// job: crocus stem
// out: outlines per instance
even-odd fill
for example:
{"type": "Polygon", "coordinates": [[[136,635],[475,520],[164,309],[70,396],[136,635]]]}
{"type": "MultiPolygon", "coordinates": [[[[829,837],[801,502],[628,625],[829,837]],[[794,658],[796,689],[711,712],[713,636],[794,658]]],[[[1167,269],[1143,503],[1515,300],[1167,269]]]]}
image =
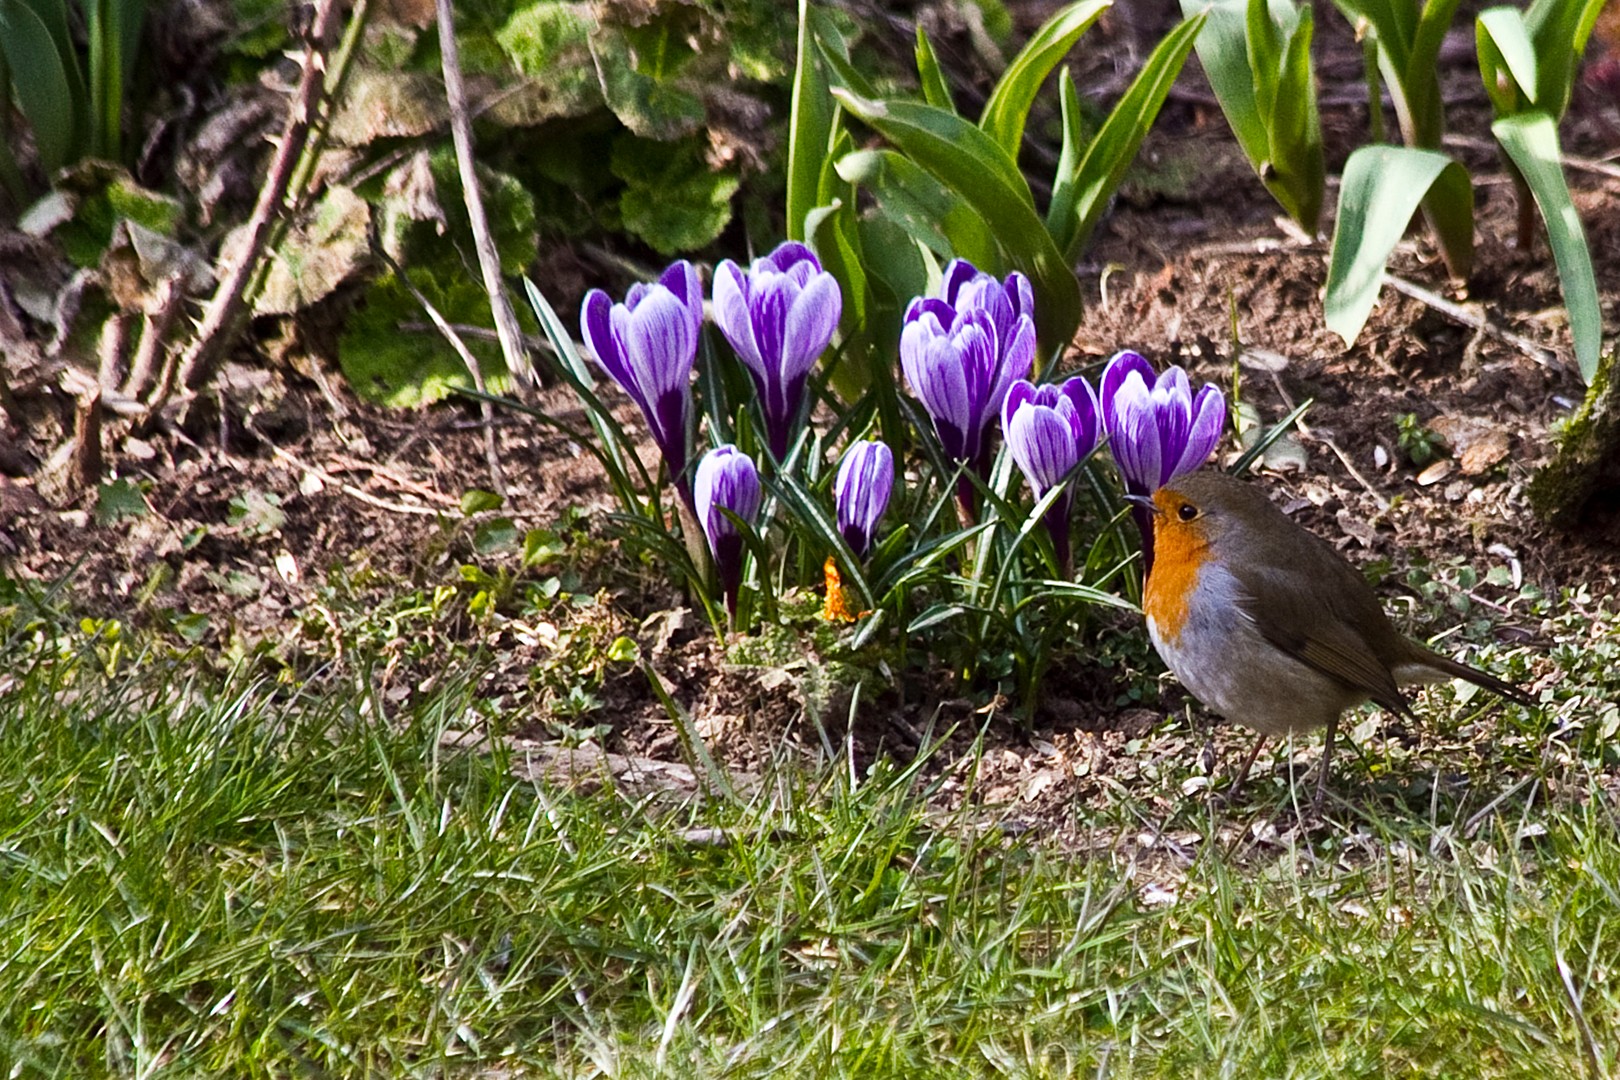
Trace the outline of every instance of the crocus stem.
{"type": "Polygon", "coordinates": [[[1043,523],[1051,540],[1061,576],[1065,580],[1072,578],[1073,573],[1069,518],[1070,500],[1065,498],[1060,500],[1049,509],[1043,517],[1043,523]]]}
{"type": "Polygon", "coordinates": [[[963,528],[968,528],[976,524],[975,492],[973,484],[964,472],[958,479],[957,488],[958,513],[960,522],[963,528]]]}
{"type": "Polygon", "coordinates": [[[1140,533],[1143,558],[1143,582],[1152,570],[1154,550],[1153,539],[1153,528],[1154,514],[1145,508],[1132,504],[1131,515],[1140,533]]]}

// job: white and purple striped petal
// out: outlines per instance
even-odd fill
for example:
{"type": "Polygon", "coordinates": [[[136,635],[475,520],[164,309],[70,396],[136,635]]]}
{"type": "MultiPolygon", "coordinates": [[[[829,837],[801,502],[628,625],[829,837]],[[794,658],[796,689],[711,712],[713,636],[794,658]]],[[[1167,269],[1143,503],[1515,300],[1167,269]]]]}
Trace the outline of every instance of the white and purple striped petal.
{"type": "Polygon", "coordinates": [[[615,304],[600,288],[589,292],[581,309],[581,335],[605,372],[618,383],[640,408],[684,498],[687,490],[680,478],[687,462],[686,432],[690,403],[690,377],[695,359],[702,318],[702,300],[697,271],[684,259],[670,266],[656,284],[638,283],[631,286],[624,302],[615,304]]]}
{"type": "Polygon", "coordinates": [[[841,461],[834,485],[834,493],[839,531],[856,556],[864,556],[870,546],[878,524],[891,498],[895,479],[893,453],[886,444],[878,441],[863,440],[852,443],[841,461]]]}
{"type": "Polygon", "coordinates": [[[842,298],[836,280],[822,269],[812,253],[802,244],[786,242],[768,256],[757,259],[746,273],[728,259],[716,268],[713,299],[716,323],[748,370],[759,395],[771,450],[779,459],[785,455],[809,372],[830,341],[842,313],[842,298]]]}
{"type": "Polygon", "coordinates": [[[735,615],[742,570],[744,543],[737,525],[723,510],[750,524],[754,522],[762,505],[763,493],[757,469],[752,459],[728,443],[710,451],[699,461],[694,481],[695,510],[716,565],[729,611],[735,615]]]}
{"type": "Polygon", "coordinates": [[[1129,493],[1147,494],[1202,466],[1216,450],[1226,421],[1225,401],[1218,388],[1206,384],[1194,395],[1186,372],[1177,365],[1156,376],[1146,361],[1136,353],[1125,350],[1112,358],[1102,376],[1100,399],[1103,426],[1109,435],[1111,451],[1129,493]]]}

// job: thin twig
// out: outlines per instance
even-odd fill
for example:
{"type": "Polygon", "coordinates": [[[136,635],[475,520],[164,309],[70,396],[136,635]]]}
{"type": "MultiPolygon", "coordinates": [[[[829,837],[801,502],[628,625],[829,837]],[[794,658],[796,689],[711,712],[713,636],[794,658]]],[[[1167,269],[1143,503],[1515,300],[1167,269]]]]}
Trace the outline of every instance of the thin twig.
{"type": "Polygon", "coordinates": [[[272,162],[240,244],[204,314],[198,333],[178,366],[179,383],[188,390],[200,385],[209,375],[231,341],[246,309],[246,290],[258,266],[276,221],[284,214],[289,183],[319,111],[327,74],[326,57],[332,46],[340,17],[338,0],[320,0],[303,58],[301,76],[272,162]]]}
{"type": "Polygon", "coordinates": [[[185,296],[179,275],[173,275],[160,282],[157,286],[154,309],[144,315],[142,334],[122,387],[123,397],[139,400],[143,399],[156,371],[164,340],[185,296]]]}
{"type": "MultiPolygon", "coordinates": [[[[1560,163],[1565,167],[1602,176],[1609,179],[1620,180],[1620,167],[1599,160],[1565,154],[1560,156],[1560,163]]],[[[1453,133],[1449,133],[1443,137],[1443,144],[1452,147],[1482,151],[1489,150],[1494,152],[1498,145],[1493,141],[1471,136],[1453,133]]]]}
{"type": "Polygon", "coordinates": [[[1557,355],[1553,350],[1534,341],[1497,326],[1480,313],[1465,306],[1454,303],[1412,282],[1392,274],[1386,273],[1386,282],[1397,291],[1417,300],[1459,323],[1482,332],[1502,342],[1513,346],[1540,364],[1549,365],[1556,361],[1557,355]]]}
{"type": "Polygon", "coordinates": [[[533,379],[533,369],[522,343],[520,330],[502,279],[500,260],[483,204],[473,157],[472,125],[468,110],[455,32],[451,0],[436,0],[442,64],[452,136],[470,225],[477,255],[506,364],[514,382],[514,390],[520,393],[533,379]]]}
{"type": "MultiPolygon", "coordinates": [[[[486,327],[462,323],[449,323],[453,330],[464,338],[486,341],[495,344],[499,344],[499,336],[496,330],[486,327]]],[[[438,329],[429,322],[413,320],[402,320],[397,325],[399,330],[418,333],[438,333],[438,329]]],[[[522,334],[520,337],[526,349],[532,351],[553,351],[550,342],[541,336],[522,334]]]]}

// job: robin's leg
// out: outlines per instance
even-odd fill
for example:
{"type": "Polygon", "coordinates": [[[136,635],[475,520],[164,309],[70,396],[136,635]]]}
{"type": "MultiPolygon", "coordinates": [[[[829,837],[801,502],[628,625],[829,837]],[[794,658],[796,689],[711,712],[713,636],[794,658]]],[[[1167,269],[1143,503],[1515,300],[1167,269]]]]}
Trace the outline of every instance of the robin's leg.
{"type": "Polygon", "coordinates": [[[1329,722],[1326,732],[1323,756],[1321,761],[1316,793],[1312,806],[1312,815],[1319,815],[1324,804],[1325,796],[1331,761],[1335,746],[1336,731],[1339,718],[1336,714],[1329,722]]]}
{"type": "Polygon", "coordinates": [[[1235,778],[1227,790],[1225,798],[1228,803],[1234,801],[1242,787],[1261,749],[1267,741],[1267,735],[1257,735],[1253,749],[1243,763],[1235,778]]]}

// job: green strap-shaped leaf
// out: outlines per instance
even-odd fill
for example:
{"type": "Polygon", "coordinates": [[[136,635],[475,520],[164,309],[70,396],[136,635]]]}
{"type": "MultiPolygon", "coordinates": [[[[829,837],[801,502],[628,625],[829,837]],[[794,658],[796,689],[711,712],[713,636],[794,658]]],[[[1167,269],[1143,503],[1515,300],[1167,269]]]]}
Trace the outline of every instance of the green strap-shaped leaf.
{"type": "Polygon", "coordinates": [[[1311,10],[1307,5],[1299,10],[1299,18],[1287,42],[1278,81],[1278,92],[1267,127],[1270,138],[1269,175],[1262,169],[1262,180],[1287,212],[1312,236],[1318,227],[1325,186],[1325,167],[1322,136],[1310,50],[1313,33],[1311,10]]]}
{"type": "Polygon", "coordinates": [[[1088,146],[1085,136],[1084,119],[1076,88],[1070,71],[1066,66],[1060,73],[1059,83],[1063,141],[1046,223],[1048,231],[1061,244],[1061,238],[1072,234],[1076,226],[1076,203],[1078,196],[1079,163],[1088,146]]]}
{"type": "Polygon", "coordinates": [[[1589,383],[1595,374],[1601,353],[1602,322],[1595,276],[1582,224],[1572,201],[1561,167],[1561,151],[1555,122],[1551,116],[1538,110],[1496,120],[1491,130],[1530,188],[1545,223],[1569,316],[1576,357],[1584,380],[1589,383]]]}
{"type": "Polygon", "coordinates": [[[828,83],[814,40],[808,0],[800,0],[796,63],[792,91],[788,151],[786,198],[787,232],[789,239],[802,241],[806,238],[805,217],[819,202],[819,182],[835,120],[836,107],[830,96],[828,83]]]}
{"type": "Polygon", "coordinates": [[[953,112],[957,111],[941,66],[922,25],[917,26],[915,54],[918,74],[925,101],[930,105],[953,112]]]}
{"type": "Polygon", "coordinates": [[[1027,115],[1042,82],[1113,0],[1080,0],[1060,10],[1042,25],[1013,59],[994,89],[981,115],[979,126],[1015,160],[1020,150],[1027,115]]]}
{"type": "Polygon", "coordinates": [[[1246,49],[1257,108],[1262,116],[1268,116],[1274,111],[1283,49],[1282,35],[1272,19],[1267,0],[1248,0],[1245,16],[1246,49]]]}
{"type": "MultiPolygon", "coordinates": [[[[1476,38],[1481,42],[1488,40],[1495,50],[1513,83],[1517,93],[1533,105],[1538,101],[1539,88],[1538,61],[1535,48],[1521,12],[1512,7],[1495,7],[1481,13],[1476,22],[1476,38]]],[[[1487,92],[1493,88],[1487,83],[1487,92]]],[[[1492,94],[1493,103],[1498,99],[1492,94]]]]}
{"type": "Polygon", "coordinates": [[[1427,194],[1453,244],[1472,244],[1472,192],[1466,170],[1442,153],[1420,149],[1379,145],[1360,148],[1346,161],[1324,299],[1325,324],[1352,345],[1375,304],[1383,280],[1385,263],[1427,194]]]}
{"type": "Polygon", "coordinates": [[[20,4],[0,3],[0,46],[10,67],[17,105],[32,128],[41,165],[48,174],[53,174],[70,160],[75,134],[71,90],[62,58],[58,56],[50,31],[33,10],[20,4]]]}
{"type": "Polygon", "coordinates": [[[827,15],[813,6],[807,13],[813,24],[813,36],[820,56],[825,64],[829,80],[833,86],[840,87],[862,97],[875,97],[878,91],[850,59],[847,43],[834,22],[827,15]]]}
{"type": "Polygon", "coordinates": [[[1426,0],[1414,34],[1403,77],[1409,115],[1408,142],[1422,148],[1438,148],[1443,134],[1443,103],[1440,97],[1438,70],[1439,51],[1457,8],[1458,0],[1426,0]]]}
{"type": "Polygon", "coordinates": [[[1335,0],[1335,4],[1354,27],[1365,22],[1377,40],[1380,54],[1388,58],[1395,72],[1405,72],[1418,22],[1418,12],[1414,0],[1335,0]]]}
{"type": "Polygon", "coordinates": [[[1035,290],[1037,332],[1047,351],[1067,344],[1080,320],[1080,299],[1077,279],[1036,213],[1030,189],[1011,157],[983,131],[960,117],[925,104],[901,100],[873,101],[836,88],[833,95],[852,113],[892,142],[903,153],[961,196],[986,220],[1010,263],[1028,275],[1035,290]]]}
{"type": "Polygon", "coordinates": [[[1524,25],[1533,43],[1538,63],[1537,105],[1556,120],[1560,120],[1568,106],[1575,68],[1585,47],[1605,0],[1535,0],[1524,13],[1524,25]]]}
{"type": "Polygon", "coordinates": [[[836,165],[840,177],[872,192],[884,213],[908,234],[945,260],[958,255],[983,270],[998,275],[1004,272],[993,232],[983,217],[963,197],[895,150],[863,150],[844,156],[836,165]]]}
{"type": "Polygon", "coordinates": [[[1538,92],[1537,57],[1521,12],[1512,7],[1495,7],[1482,12],[1476,20],[1476,48],[1480,73],[1496,116],[1510,115],[1520,110],[1526,102],[1535,103],[1538,92]]]}
{"type": "Polygon", "coordinates": [[[1206,23],[1196,42],[1196,49],[1204,72],[1227,120],[1246,156],[1257,170],[1269,154],[1269,140],[1262,115],[1256,101],[1255,82],[1251,72],[1246,29],[1246,0],[1221,0],[1212,4],[1206,0],[1181,0],[1181,12],[1188,19],[1207,11],[1206,23]]]}
{"type": "Polygon", "coordinates": [[[62,0],[18,0],[25,6],[34,11],[51,35],[69,85],[75,126],[75,157],[86,134],[84,118],[87,102],[86,91],[69,23],[68,4],[62,0]]]}
{"type": "Polygon", "coordinates": [[[1207,18],[1202,14],[1177,26],[1159,42],[1070,175],[1057,178],[1073,205],[1059,205],[1055,193],[1048,221],[1066,262],[1077,261],[1107,204],[1117,188],[1158,113],[1207,18]]]}

